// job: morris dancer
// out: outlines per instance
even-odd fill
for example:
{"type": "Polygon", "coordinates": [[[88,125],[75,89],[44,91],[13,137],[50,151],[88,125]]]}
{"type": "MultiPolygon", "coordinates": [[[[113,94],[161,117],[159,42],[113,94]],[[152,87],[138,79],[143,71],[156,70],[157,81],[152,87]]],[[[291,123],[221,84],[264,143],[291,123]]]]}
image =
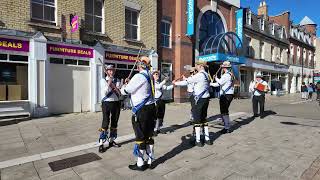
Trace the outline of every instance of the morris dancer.
{"type": "Polygon", "coordinates": [[[101,101],[102,103],[102,107],[103,119],[101,128],[98,130],[101,132],[99,142],[100,146],[99,147],[99,152],[101,153],[105,151],[105,149],[103,143],[107,140],[109,140],[109,147],[113,146],[118,147],[120,146],[114,141],[117,137],[117,129],[120,112],[121,105],[120,104],[119,97],[121,94],[119,89],[120,87],[120,80],[116,78],[114,78],[115,70],[113,65],[108,65],[105,70],[106,76],[106,77],[100,80],[101,90],[101,97],[103,97],[101,101]],[[110,121],[111,118],[110,135],[108,133],[108,132],[110,121]],[[110,138],[108,138],[109,135],[110,138]]]}
{"type": "Polygon", "coordinates": [[[126,86],[121,89],[121,93],[125,95],[131,94],[132,110],[133,113],[132,118],[132,126],[136,136],[135,141],[136,143],[134,147],[134,155],[137,156],[137,162],[133,165],[129,165],[129,168],[132,170],[144,171],[146,168],[151,167],[152,161],[153,161],[154,141],[152,137],[155,125],[156,114],[156,110],[154,96],[154,86],[153,79],[149,72],[150,64],[150,59],[147,57],[142,57],[137,65],[139,73],[135,74],[126,86]],[[146,153],[148,158],[146,166],[144,163],[144,155],[146,151],[146,153]]]}
{"type": "Polygon", "coordinates": [[[153,71],[153,73],[152,73],[155,83],[155,96],[157,115],[156,113],[157,118],[155,127],[154,131],[155,137],[159,132],[160,134],[160,129],[163,125],[163,120],[165,113],[165,103],[163,99],[162,98],[163,94],[163,90],[169,90],[173,89],[173,85],[165,86],[167,85],[165,85],[168,79],[169,78],[165,78],[162,82],[159,82],[159,71],[153,71]]]}
{"type": "Polygon", "coordinates": [[[205,139],[205,143],[208,145],[212,145],[212,141],[210,140],[207,119],[207,113],[209,102],[209,96],[210,98],[209,89],[209,84],[210,82],[208,73],[205,71],[206,63],[207,62],[201,61],[197,61],[196,64],[196,68],[198,72],[198,73],[188,79],[184,77],[183,78],[189,83],[194,83],[194,105],[192,109],[192,112],[194,119],[193,121],[195,130],[196,140],[195,144],[200,147],[204,146],[203,145],[200,139],[201,133],[201,128],[203,128],[205,139]]]}
{"type": "Polygon", "coordinates": [[[234,77],[232,73],[232,67],[230,62],[229,61],[225,61],[221,66],[223,75],[222,75],[220,79],[216,77],[215,78],[216,83],[210,83],[211,86],[218,87],[220,86],[220,97],[219,101],[220,107],[220,113],[221,113],[224,124],[224,129],[220,131],[222,134],[229,133],[230,131],[230,125],[229,108],[234,96],[234,82],[233,84],[234,77]]]}

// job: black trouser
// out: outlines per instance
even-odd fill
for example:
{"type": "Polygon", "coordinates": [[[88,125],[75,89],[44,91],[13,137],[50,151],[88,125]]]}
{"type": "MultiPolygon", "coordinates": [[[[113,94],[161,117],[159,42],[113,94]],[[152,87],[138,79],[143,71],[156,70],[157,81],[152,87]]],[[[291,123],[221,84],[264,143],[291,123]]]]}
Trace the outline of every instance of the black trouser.
{"type": "Polygon", "coordinates": [[[163,119],[165,114],[165,102],[161,99],[160,99],[156,101],[156,117],[159,119],[163,119]]]}
{"type": "Polygon", "coordinates": [[[227,94],[225,95],[221,95],[219,101],[220,107],[220,111],[221,115],[229,115],[229,108],[231,103],[233,99],[233,96],[235,96],[231,94],[227,94]]]}
{"type": "Polygon", "coordinates": [[[155,125],[156,113],[156,109],[155,104],[149,104],[151,105],[146,105],[141,108],[136,114],[132,116],[132,124],[134,132],[136,137],[135,140],[141,150],[146,149],[146,145],[150,144],[154,144],[154,140],[152,138],[154,130],[155,125]]]}
{"type": "Polygon", "coordinates": [[[102,128],[106,130],[108,130],[110,122],[110,118],[111,120],[110,135],[111,137],[111,135],[116,137],[117,135],[117,129],[120,112],[120,101],[116,101],[110,102],[105,101],[103,102],[102,103],[102,109],[103,115],[102,128]],[[111,119],[110,117],[111,114],[111,119]]]}
{"type": "Polygon", "coordinates": [[[194,117],[194,123],[195,125],[199,125],[202,124],[207,123],[207,112],[209,104],[209,98],[200,98],[197,103],[198,104],[194,104],[192,108],[192,113],[194,117]]]}
{"type": "Polygon", "coordinates": [[[253,96],[252,101],[253,107],[253,111],[254,115],[258,115],[258,104],[260,108],[260,114],[261,116],[264,112],[265,96],[263,95],[259,96],[253,96]]]}

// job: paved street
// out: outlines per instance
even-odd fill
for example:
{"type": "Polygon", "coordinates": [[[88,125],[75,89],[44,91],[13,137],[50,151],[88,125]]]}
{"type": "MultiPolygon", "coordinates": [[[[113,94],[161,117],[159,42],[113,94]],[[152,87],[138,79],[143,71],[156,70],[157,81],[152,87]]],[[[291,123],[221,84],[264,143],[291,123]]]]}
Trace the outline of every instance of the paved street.
{"type": "Polygon", "coordinates": [[[98,137],[98,131],[101,121],[101,113],[71,114],[26,121],[16,124],[0,121],[0,154],[1,180],[14,179],[119,179],[223,179],[229,180],[234,179],[320,179],[320,108],[315,101],[302,102],[298,95],[288,95],[283,97],[268,96],[266,109],[269,115],[263,119],[251,119],[251,103],[249,99],[238,99],[233,101],[231,108],[233,130],[231,134],[222,135],[217,132],[222,128],[218,119],[219,110],[218,101],[215,99],[210,102],[209,113],[211,137],[215,140],[213,146],[195,147],[191,146],[189,142],[190,134],[192,129],[187,122],[189,114],[189,104],[168,104],[165,121],[165,127],[166,134],[161,134],[156,138],[155,151],[156,159],[154,163],[156,168],[142,172],[135,172],[128,169],[127,165],[135,162],[132,153],[133,144],[132,139],[132,131],[129,111],[122,111],[119,123],[119,141],[123,142],[121,148],[112,148],[101,154],[97,152],[96,142],[98,137]],[[84,154],[95,153],[103,159],[53,172],[47,163],[84,154]]]}

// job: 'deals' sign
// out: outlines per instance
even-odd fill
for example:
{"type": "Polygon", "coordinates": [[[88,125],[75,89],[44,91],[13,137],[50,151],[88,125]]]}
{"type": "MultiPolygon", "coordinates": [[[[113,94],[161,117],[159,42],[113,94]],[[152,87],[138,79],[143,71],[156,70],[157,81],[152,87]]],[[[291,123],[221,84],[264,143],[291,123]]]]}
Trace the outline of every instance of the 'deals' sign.
{"type": "Polygon", "coordinates": [[[187,30],[186,35],[191,36],[194,34],[194,0],[188,0],[187,3],[187,30]]]}
{"type": "Polygon", "coordinates": [[[14,39],[0,38],[0,50],[5,50],[16,51],[25,52],[29,52],[29,41],[18,40],[14,39]]]}
{"type": "Polygon", "coordinates": [[[71,56],[78,57],[89,58],[93,58],[93,49],[87,48],[76,47],[63,45],[51,44],[47,44],[47,53],[50,54],[58,55],[71,56]]]}
{"type": "Polygon", "coordinates": [[[122,53],[118,53],[106,51],[105,54],[105,59],[110,60],[118,61],[133,62],[137,61],[138,59],[137,55],[129,54],[122,53]]]}

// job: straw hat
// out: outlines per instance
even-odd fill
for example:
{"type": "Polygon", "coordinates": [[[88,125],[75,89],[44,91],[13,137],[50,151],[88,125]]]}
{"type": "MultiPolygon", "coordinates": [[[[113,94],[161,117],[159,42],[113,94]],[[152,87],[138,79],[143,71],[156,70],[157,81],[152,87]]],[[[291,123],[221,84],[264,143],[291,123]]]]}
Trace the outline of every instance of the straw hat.
{"type": "Polygon", "coordinates": [[[196,61],[195,64],[198,65],[207,66],[207,62],[202,60],[198,60],[200,61],[196,61]]]}
{"type": "Polygon", "coordinates": [[[230,68],[231,67],[231,63],[228,61],[224,61],[221,65],[222,68],[230,68]]]}
{"type": "Polygon", "coordinates": [[[256,74],[256,77],[260,78],[263,77],[261,73],[260,72],[256,74]]]}
{"type": "Polygon", "coordinates": [[[114,65],[110,65],[112,64],[106,66],[106,70],[114,70],[114,65]]]}
{"type": "Polygon", "coordinates": [[[151,59],[146,56],[142,56],[140,59],[140,62],[146,65],[150,65],[151,60],[149,60],[151,59]]]}

